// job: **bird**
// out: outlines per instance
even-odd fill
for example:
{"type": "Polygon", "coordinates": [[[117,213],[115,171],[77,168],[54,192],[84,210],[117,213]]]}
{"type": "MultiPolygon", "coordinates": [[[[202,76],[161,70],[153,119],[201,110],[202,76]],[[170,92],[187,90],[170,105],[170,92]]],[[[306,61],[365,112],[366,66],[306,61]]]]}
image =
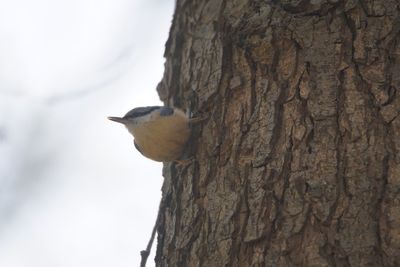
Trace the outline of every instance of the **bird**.
{"type": "Polygon", "coordinates": [[[191,134],[190,122],[194,119],[190,119],[181,109],[165,106],[148,106],[144,107],[138,107],[131,110],[122,117],[108,117],[109,120],[123,124],[134,138],[134,147],[144,156],[155,161],[164,162],[178,161],[182,155],[191,134]]]}

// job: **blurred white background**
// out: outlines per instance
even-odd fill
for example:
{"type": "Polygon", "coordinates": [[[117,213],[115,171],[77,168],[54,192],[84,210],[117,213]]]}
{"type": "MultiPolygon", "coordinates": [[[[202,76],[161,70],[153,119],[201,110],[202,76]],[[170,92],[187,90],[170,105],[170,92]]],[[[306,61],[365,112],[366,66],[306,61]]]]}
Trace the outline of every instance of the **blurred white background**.
{"type": "MultiPolygon", "coordinates": [[[[66,267],[139,266],[141,250],[145,249],[156,217],[161,192],[162,178],[161,174],[162,164],[144,158],[134,148],[132,138],[122,126],[107,120],[106,117],[123,115],[133,107],[161,104],[155,89],[162,76],[164,60],[162,56],[172,18],[174,4],[172,0],[0,0],[0,267],[66,267]]],[[[154,253],[148,259],[148,266],[154,266],[154,253]]]]}

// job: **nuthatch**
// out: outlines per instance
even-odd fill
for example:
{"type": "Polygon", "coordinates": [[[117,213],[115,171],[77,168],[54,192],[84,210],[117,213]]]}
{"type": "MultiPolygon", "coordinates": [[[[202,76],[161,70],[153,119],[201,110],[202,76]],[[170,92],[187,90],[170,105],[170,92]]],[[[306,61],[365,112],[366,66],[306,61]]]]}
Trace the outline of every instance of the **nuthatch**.
{"type": "Polygon", "coordinates": [[[148,107],[141,107],[135,108],[130,111],[123,117],[108,117],[110,120],[124,124],[127,129],[134,136],[134,145],[139,152],[146,157],[156,161],[166,162],[178,160],[182,154],[191,132],[190,124],[190,120],[183,111],[176,108],[161,106],[150,106],[148,107]]]}

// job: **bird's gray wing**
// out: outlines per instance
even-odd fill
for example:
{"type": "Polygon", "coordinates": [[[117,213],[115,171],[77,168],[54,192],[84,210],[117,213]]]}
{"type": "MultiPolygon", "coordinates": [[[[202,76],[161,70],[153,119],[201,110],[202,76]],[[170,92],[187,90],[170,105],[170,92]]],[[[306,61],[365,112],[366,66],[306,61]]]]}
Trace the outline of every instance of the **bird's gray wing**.
{"type": "Polygon", "coordinates": [[[170,107],[161,107],[160,110],[160,116],[169,116],[173,114],[174,114],[174,109],[170,107]]]}

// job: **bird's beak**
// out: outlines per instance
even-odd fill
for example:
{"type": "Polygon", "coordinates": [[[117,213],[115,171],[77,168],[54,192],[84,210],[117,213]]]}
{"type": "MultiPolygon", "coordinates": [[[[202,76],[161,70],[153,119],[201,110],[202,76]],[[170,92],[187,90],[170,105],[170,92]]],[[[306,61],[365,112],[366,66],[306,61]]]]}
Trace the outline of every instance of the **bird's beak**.
{"type": "Polygon", "coordinates": [[[127,121],[128,120],[120,117],[108,117],[109,120],[124,124],[126,124],[127,121]]]}

